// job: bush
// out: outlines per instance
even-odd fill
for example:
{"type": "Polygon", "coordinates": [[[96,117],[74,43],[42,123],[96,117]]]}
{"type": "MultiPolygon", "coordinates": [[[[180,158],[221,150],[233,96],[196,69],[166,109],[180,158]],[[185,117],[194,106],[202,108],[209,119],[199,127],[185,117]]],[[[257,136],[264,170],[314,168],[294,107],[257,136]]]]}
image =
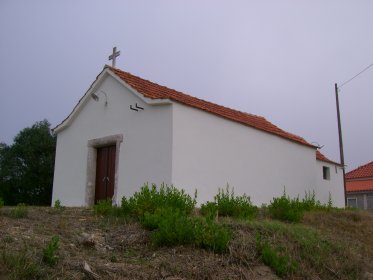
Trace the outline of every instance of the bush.
{"type": "Polygon", "coordinates": [[[43,262],[44,262],[50,266],[52,266],[56,265],[59,259],[59,258],[56,254],[56,252],[59,246],[59,237],[57,236],[53,236],[46,246],[47,247],[43,249],[43,262]]]}
{"type": "Polygon", "coordinates": [[[216,205],[218,214],[220,216],[229,216],[239,218],[251,218],[255,217],[257,213],[257,209],[251,202],[250,197],[245,194],[241,196],[234,196],[234,190],[230,191],[229,186],[227,186],[225,192],[223,189],[219,189],[218,194],[214,198],[215,203],[213,204],[209,202],[201,206],[202,213],[208,216],[214,215],[216,208],[215,210],[214,204],[216,205]]]}
{"type": "Polygon", "coordinates": [[[12,218],[22,218],[27,217],[28,213],[28,210],[26,204],[22,203],[20,203],[12,209],[10,213],[10,214],[12,218]]]}
{"type": "Polygon", "coordinates": [[[216,223],[211,219],[205,219],[207,220],[200,219],[196,220],[194,232],[195,236],[195,244],[200,247],[210,249],[215,252],[221,253],[227,251],[229,242],[232,236],[230,230],[224,226],[216,223]]]}
{"type": "Polygon", "coordinates": [[[157,209],[162,208],[168,208],[177,209],[181,212],[186,214],[190,214],[193,210],[195,206],[196,202],[196,195],[193,200],[190,195],[186,194],[184,190],[179,190],[173,186],[168,186],[163,183],[158,190],[156,185],[154,183],[150,189],[148,184],[144,184],[139,192],[137,192],[128,200],[125,198],[122,199],[122,203],[121,207],[123,212],[129,213],[136,217],[140,219],[147,213],[153,214],[157,209]]]}
{"type": "Polygon", "coordinates": [[[304,212],[317,210],[328,211],[333,209],[331,196],[329,192],[329,199],[327,204],[321,204],[319,200],[316,200],[315,196],[315,192],[306,192],[305,197],[301,200],[297,198],[290,199],[286,194],[285,189],[282,196],[278,198],[273,199],[268,207],[268,210],[272,218],[281,220],[286,221],[295,222],[299,222],[304,217],[304,212]]]}
{"type": "Polygon", "coordinates": [[[108,215],[113,213],[113,207],[111,199],[106,199],[108,200],[102,200],[98,201],[96,205],[94,205],[94,211],[96,215],[108,215]]]}
{"type": "Polygon", "coordinates": [[[216,203],[214,202],[208,202],[206,203],[201,205],[200,212],[200,214],[206,217],[207,219],[211,220],[215,219],[218,215],[218,207],[216,203]]]}
{"type": "Polygon", "coordinates": [[[0,208],[4,206],[4,199],[3,201],[2,197],[0,197],[0,208]]]}
{"type": "Polygon", "coordinates": [[[269,205],[268,208],[269,213],[272,218],[277,219],[284,221],[294,222],[298,222],[303,218],[304,214],[304,210],[302,205],[298,198],[294,199],[289,199],[291,198],[287,197],[285,191],[282,196],[278,198],[274,198],[269,205]]]}
{"type": "Polygon", "coordinates": [[[193,243],[194,239],[194,226],[193,219],[187,216],[179,210],[170,208],[166,208],[159,211],[152,216],[158,216],[151,221],[156,222],[157,226],[157,230],[152,233],[152,240],[155,244],[159,246],[164,245],[168,246],[177,245],[188,244],[193,243]]]}
{"type": "Polygon", "coordinates": [[[227,250],[231,236],[230,232],[227,228],[213,222],[215,221],[198,218],[188,216],[184,213],[177,209],[169,208],[163,208],[156,210],[155,214],[145,213],[141,222],[144,227],[148,229],[154,230],[151,236],[153,243],[158,246],[167,246],[189,244],[194,244],[200,247],[210,249],[216,252],[222,252],[227,250]]]}
{"type": "Polygon", "coordinates": [[[54,208],[58,209],[62,209],[63,207],[61,204],[60,200],[56,200],[54,204],[54,208]]]}

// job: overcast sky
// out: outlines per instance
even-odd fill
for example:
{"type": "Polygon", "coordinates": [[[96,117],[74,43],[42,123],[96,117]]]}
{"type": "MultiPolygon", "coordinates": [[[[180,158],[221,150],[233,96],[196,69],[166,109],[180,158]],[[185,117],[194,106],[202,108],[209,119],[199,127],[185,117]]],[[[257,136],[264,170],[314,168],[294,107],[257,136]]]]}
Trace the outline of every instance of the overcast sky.
{"type": "MultiPolygon", "coordinates": [[[[11,144],[15,135],[22,129],[46,118],[54,127],[66,117],[105,65],[110,63],[107,59],[115,45],[122,52],[117,61],[117,67],[136,75],[203,99],[236,109],[262,116],[283,129],[303,137],[308,141],[322,145],[321,151],[332,160],[339,161],[339,152],[334,83],[342,84],[373,62],[373,1],[313,0],[203,1],[199,0],[179,1],[113,1],[76,1],[34,1],[0,0],[0,142],[11,144]]],[[[373,112],[373,66],[365,72],[341,88],[340,100],[346,164],[350,170],[373,160],[373,132],[372,128],[373,112]]]]}

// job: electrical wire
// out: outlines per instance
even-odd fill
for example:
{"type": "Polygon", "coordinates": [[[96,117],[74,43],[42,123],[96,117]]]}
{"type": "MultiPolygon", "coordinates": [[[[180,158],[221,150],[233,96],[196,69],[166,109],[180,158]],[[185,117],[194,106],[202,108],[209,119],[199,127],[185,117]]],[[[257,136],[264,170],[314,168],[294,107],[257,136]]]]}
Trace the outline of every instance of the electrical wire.
{"type": "Polygon", "coordinates": [[[372,63],[357,74],[348,80],[343,83],[339,86],[337,87],[340,88],[342,87],[354,79],[367,70],[371,67],[373,66],[373,63],[372,63]]]}

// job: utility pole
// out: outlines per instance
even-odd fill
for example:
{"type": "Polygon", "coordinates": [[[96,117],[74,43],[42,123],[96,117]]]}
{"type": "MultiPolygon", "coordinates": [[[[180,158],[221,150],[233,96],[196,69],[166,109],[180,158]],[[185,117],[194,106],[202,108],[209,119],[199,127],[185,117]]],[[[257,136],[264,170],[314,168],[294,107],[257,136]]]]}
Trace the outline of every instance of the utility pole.
{"type": "Polygon", "coordinates": [[[345,203],[345,207],[347,207],[346,185],[345,176],[345,170],[344,155],[343,148],[342,133],[340,115],[339,105],[338,90],[338,86],[336,82],[335,85],[335,89],[336,101],[337,113],[338,125],[339,139],[340,157],[340,162],[342,166],[343,174],[344,193],[345,203]]]}

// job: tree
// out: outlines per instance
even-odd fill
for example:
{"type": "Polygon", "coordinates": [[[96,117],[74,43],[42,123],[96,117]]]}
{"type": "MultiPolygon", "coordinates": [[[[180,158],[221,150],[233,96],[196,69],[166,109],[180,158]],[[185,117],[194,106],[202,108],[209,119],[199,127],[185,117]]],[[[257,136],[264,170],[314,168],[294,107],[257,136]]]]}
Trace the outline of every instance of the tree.
{"type": "Polygon", "coordinates": [[[20,131],[14,139],[14,143],[10,146],[0,142],[0,197],[2,197],[7,205],[14,205],[21,202],[31,205],[50,205],[51,201],[53,178],[56,138],[51,134],[49,121],[44,120],[37,122],[33,125],[20,131]]]}

